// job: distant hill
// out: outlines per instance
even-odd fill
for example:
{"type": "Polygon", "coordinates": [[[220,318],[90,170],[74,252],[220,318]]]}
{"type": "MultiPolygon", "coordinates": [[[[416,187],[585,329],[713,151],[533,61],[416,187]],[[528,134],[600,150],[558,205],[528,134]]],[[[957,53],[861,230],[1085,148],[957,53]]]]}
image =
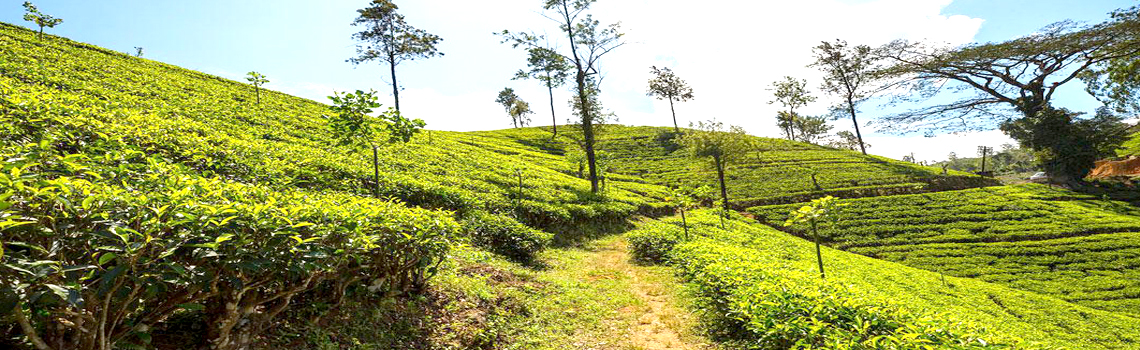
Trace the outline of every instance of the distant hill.
{"type": "MultiPolygon", "coordinates": [[[[838,226],[825,228],[826,238],[836,248],[949,275],[973,278],[1047,295],[1089,307],[1140,316],[1140,229],[1140,209],[1125,202],[1110,201],[1035,184],[932,193],[846,200],[841,201],[841,221],[838,226]]],[[[778,226],[796,206],[759,206],[749,210],[763,221],[778,226]]],[[[802,227],[791,231],[805,236],[802,227]]]]}
{"type": "MultiPolygon", "coordinates": [[[[779,139],[757,137],[759,148],[744,157],[740,163],[731,165],[726,174],[730,200],[739,207],[766,204],[802,202],[827,194],[845,198],[940,191],[999,185],[995,180],[955,171],[943,176],[941,170],[877,156],[863,155],[857,152],[779,139]],[[817,178],[813,184],[812,173],[817,178]]],[[[606,125],[600,134],[598,149],[605,154],[604,159],[616,179],[639,178],[651,183],[670,186],[716,185],[715,172],[701,162],[690,158],[675,142],[673,128],[606,125]]],[[[471,133],[555,154],[565,154],[573,147],[550,138],[548,128],[527,128],[471,133]]]]}

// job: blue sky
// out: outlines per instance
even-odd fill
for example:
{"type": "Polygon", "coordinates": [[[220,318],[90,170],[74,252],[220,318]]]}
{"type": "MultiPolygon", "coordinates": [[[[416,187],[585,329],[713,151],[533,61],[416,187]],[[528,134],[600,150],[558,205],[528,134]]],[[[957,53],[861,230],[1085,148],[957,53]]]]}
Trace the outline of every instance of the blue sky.
{"type": "MultiPolygon", "coordinates": [[[[668,104],[644,96],[649,65],[670,66],[693,85],[697,98],[676,108],[682,122],[712,118],[745,127],[753,135],[778,136],[767,85],[785,74],[808,78],[812,87],[819,85],[818,73],[803,66],[810,62],[810,47],[822,40],[842,38],[855,43],[878,44],[894,38],[928,39],[959,44],[974,41],[999,41],[1026,34],[1057,20],[1102,21],[1114,9],[1137,5],[1137,1],[985,0],[810,0],[790,2],[689,1],[669,0],[600,0],[594,11],[603,22],[622,21],[631,43],[604,60],[603,104],[618,114],[620,124],[669,125],[668,104]]],[[[254,69],[271,79],[270,88],[321,101],[334,90],[373,89],[388,94],[386,68],[374,63],[356,67],[344,61],[354,54],[352,19],[367,0],[245,0],[241,1],[35,0],[42,11],[66,20],[50,32],[119,51],[133,52],[132,46],[145,47],[145,57],[235,79],[254,69]]],[[[501,44],[492,33],[504,29],[555,32],[554,24],[539,15],[540,0],[463,1],[396,1],[411,24],[443,37],[442,57],[400,65],[401,104],[406,114],[429,121],[429,128],[449,130],[484,130],[510,127],[510,120],[493,101],[497,90],[511,86],[536,107],[535,125],[549,125],[546,92],[534,82],[509,80],[524,63],[523,53],[501,44]]],[[[898,158],[914,151],[919,159],[943,159],[949,151],[970,155],[978,144],[996,145],[1010,141],[997,131],[965,135],[945,135],[933,138],[866,133],[872,153],[898,158]]],[[[1090,112],[1097,104],[1074,83],[1056,100],[1056,105],[1090,112]]],[[[6,1],[0,8],[0,21],[25,25],[19,1],[6,1]]],[[[569,117],[565,91],[558,91],[555,98],[561,124],[569,117]]],[[[828,105],[824,98],[808,110],[820,114],[828,105]]],[[[864,107],[864,118],[874,119],[876,108],[864,107]]],[[[849,121],[834,121],[837,130],[850,128],[849,121]]]]}

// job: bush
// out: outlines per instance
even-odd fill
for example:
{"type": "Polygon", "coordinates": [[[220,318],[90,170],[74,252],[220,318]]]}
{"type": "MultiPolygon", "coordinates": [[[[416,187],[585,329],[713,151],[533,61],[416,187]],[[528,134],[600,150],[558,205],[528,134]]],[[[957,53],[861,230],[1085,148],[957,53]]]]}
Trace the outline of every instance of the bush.
{"type": "Polygon", "coordinates": [[[505,216],[491,214],[484,211],[473,211],[467,215],[463,222],[463,228],[470,238],[473,244],[514,260],[524,262],[530,262],[535,258],[535,254],[548,246],[553,236],[549,233],[534,229],[505,216]]]}
{"type": "Polygon", "coordinates": [[[152,327],[173,315],[186,312],[203,313],[208,346],[215,349],[241,349],[272,324],[277,314],[289,308],[294,297],[318,290],[342,291],[349,285],[368,285],[371,290],[391,294],[418,290],[443,259],[458,228],[447,212],[407,208],[402,203],[341,195],[272,190],[219,179],[186,175],[183,169],[106,139],[85,140],[87,151],[107,151],[99,157],[59,153],[77,140],[45,138],[43,142],[0,147],[3,162],[0,178],[0,226],[3,254],[0,258],[0,294],[4,301],[0,316],[16,320],[23,338],[41,348],[76,349],[148,347],[152,327]]]}
{"type": "Polygon", "coordinates": [[[684,233],[682,228],[672,225],[664,224],[656,221],[646,224],[637,230],[631,231],[626,235],[626,239],[629,243],[631,252],[634,258],[639,261],[650,263],[662,263],[667,262],[670,253],[673,249],[683,238],[684,233]]]}

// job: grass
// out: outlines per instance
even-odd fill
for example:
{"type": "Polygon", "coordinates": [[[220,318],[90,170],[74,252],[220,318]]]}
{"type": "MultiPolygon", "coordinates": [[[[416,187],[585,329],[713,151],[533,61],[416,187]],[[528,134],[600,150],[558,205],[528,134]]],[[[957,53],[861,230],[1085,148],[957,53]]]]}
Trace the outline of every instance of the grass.
{"type": "MultiPolygon", "coordinates": [[[[1137,208],[1126,203],[1099,199],[1087,195],[1031,184],[912,195],[842,200],[839,225],[825,229],[827,239],[833,247],[868,256],[954,276],[974,278],[1051,296],[1098,309],[1140,315],[1140,228],[1137,208]]],[[[794,205],[756,207],[749,210],[764,221],[776,225],[783,222],[794,205]]],[[[803,236],[805,228],[796,226],[790,230],[803,236]]]]}
{"type": "MultiPolygon", "coordinates": [[[[1121,314],[1075,305],[1056,298],[973,279],[953,277],[825,247],[822,252],[828,280],[822,282],[817,271],[813,244],[742,217],[729,219],[727,230],[720,229],[718,218],[706,210],[690,216],[689,220],[694,236],[692,240],[680,242],[671,252],[670,263],[700,291],[703,319],[719,332],[722,340],[741,347],[784,348],[777,343],[761,341],[784,329],[804,329],[805,333],[792,333],[800,345],[811,344],[812,335],[830,335],[816,347],[845,348],[868,341],[855,326],[848,332],[842,332],[843,322],[828,319],[822,310],[833,307],[844,312],[862,315],[862,319],[895,320],[909,329],[931,327],[950,331],[955,336],[942,339],[942,347],[949,347],[957,339],[982,338],[989,344],[1019,344],[1017,348],[1060,347],[1076,349],[1128,349],[1140,341],[1140,319],[1121,314]],[[781,306],[770,310],[764,305],[781,306]]],[[[679,234],[680,219],[673,217],[640,229],[679,234]]],[[[918,347],[917,343],[904,343],[903,348],[918,347]]]]}

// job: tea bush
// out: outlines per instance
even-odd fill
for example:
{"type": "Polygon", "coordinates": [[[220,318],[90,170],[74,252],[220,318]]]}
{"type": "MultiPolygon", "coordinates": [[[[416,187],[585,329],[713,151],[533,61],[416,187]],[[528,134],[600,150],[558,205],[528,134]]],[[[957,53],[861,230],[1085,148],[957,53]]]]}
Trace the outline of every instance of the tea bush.
{"type": "Polygon", "coordinates": [[[476,246],[482,247],[520,262],[530,262],[535,258],[535,254],[549,244],[552,238],[551,234],[529,227],[507,217],[494,215],[484,212],[471,212],[463,221],[463,227],[467,235],[476,246]]]}
{"type": "MultiPolygon", "coordinates": [[[[960,277],[970,277],[1049,295],[1089,307],[1140,315],[1140,272],[1129,266],[1140,266],[1140,221],[1135,214],[1136,208],[1126,203],[1103,200],[1069,191],[1053,189],[1040,185],[1023,185],[912,195],[843,200],[842,224],[823,230],[834,247],[861,254],[960,277]]],[[[793,205],[755,207],[750,210],[766,223],[782,222],[793,205]]],[[[792,228],[792,232],[803,235],[802,228],[792,228]]]]}

